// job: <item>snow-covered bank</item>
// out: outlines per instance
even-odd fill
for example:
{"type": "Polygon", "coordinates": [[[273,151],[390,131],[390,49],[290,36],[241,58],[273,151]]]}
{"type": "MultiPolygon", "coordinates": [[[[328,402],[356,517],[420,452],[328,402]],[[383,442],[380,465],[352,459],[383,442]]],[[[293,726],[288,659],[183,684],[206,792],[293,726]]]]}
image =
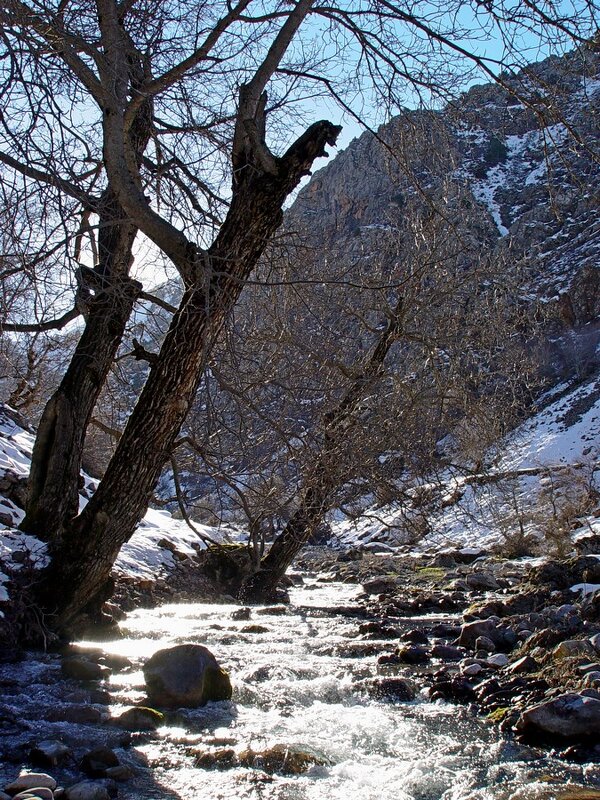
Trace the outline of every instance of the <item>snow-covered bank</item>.
{"type": "MultiPolygon", "coordinates": [[[[0,604],[9,601],[9,575],[25,568],[42,568],[48,561],[46,544],[39,539],[17,530],[25,514],[19,504],[24,496],[24,486],[29,473],[35,436],[18,422],[18,416],[4,405],[0,409],[0,604]]],[[[122,548],[114,566],[114,576],[136,581],[156,581],[167,577],[179,561],[192,557],[206,547],[204,537],[218,542],[239,539],[241,535],[230,529],[196,525],[194,531],[185,522],[175,519],[168,512],[149,509],[134,535],[122,548]]],[[[80,507],[84,507],[98,483],[88,475],[84,475],[84,488],[80,496],[80,507]]]]}

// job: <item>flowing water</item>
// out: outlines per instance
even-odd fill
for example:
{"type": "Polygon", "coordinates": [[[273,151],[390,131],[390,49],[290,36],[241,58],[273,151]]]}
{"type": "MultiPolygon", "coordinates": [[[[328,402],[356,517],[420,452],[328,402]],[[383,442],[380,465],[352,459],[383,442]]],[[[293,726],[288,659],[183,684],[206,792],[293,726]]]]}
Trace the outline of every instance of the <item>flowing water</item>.
{"type": "MultiPolygon", "coordinates": [[[[290,607],[283,616],[253,615],[251,621],[233,621],[230,615],[237,606],[196,604],[167,606],[131,613],[123,624],[124,639],[102,645],[106,650],[130,657],[137,669],[113,674],[109,688],[114,697],[113,715],[143,698],[143,676],[137,667],[156,650],[183,641],[206,644],[230,673],[234,689],[233,702],[208,704],[205,708],[176,712],[167,727],[134,743],[135,750],[146,758],[149,768],[138,772],[135,782],[121,785],[121,798],[200,798],[204,800],[354,800],[435,800],[548,797],[567,782],[599,787],[600,771],[598,765],[569,765],[538,751],[505,741],[494,727],[477,717],[474,710],[444,703],[432,703],[420,695],[415,701],[400,703],[373,700],[364,689],[364,680],[377,674],[377,655],[365,656],[352,649],[359,621],[344,614],[326,613],[323,609],[350,604],[359,589],[335,584],[292,589],[290,607]],[[194,752],[223,748],[263,750],[277,743],[311,753],[324,762],[298,777],[268,776],[259,769],[206,770],[195,766],[194,752]],[[250,622],[268,628],[263,634],[241,632],[250,622]]],[[[405,621],[408,628],[420,624],[413,619],[405,621]]]]}

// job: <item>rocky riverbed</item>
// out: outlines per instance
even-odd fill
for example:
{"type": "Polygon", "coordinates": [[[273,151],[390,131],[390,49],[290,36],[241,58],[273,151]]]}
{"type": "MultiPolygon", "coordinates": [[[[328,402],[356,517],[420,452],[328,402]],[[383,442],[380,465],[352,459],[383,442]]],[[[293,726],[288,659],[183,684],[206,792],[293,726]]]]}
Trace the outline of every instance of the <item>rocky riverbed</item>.
{"type": "MultiPolygon", "coordinates": [[[[85,642],[44,654],[13,654],[0,672],[0,785],[10,796],[59,797],[75,800],[187,797],[226,798],[345,798],[359,792],[362,798],[467,798],[518,797],[525,783],[536,785],[535,797],[600,798],[600,603],[597,595],[571,591],[571,586],[600,584],[600,560],[584,555],[557,564],[510,561],[469,550],[416,556],[313,550],[303,556],[289,582],[290,604],[243,608],[221,596],[222,604],[171,605],[133,611],[121,623],[121,639],[100,643],[85,642]],[[189,641],[208,646],[231,675],[233,698],[195,709],[151,708],[141,668],[153,653],[166,646],[189,641]],[[22,771],[46,776],[18,778],[22,771]]],[[[135,600],[152,607],[164,599],[165,587],[135,586],[135,600]]]]}

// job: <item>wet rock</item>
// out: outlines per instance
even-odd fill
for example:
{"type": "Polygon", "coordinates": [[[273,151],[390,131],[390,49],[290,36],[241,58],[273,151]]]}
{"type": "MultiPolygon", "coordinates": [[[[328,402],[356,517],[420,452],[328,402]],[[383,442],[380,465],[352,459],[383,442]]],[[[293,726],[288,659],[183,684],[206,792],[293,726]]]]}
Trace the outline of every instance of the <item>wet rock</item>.
{"type": "Polygon", "coordinates": [[[110,768],[119,766],[120,762],[114,751],[107,747],[99,747],[85,754],[80,761],[80,767],[85,774],[89,777],[96,778],[101,778],[106,777],[106,771],[110,768]]]}
{"type": "Polygon", "coordinates": [[[256,609],[255,613],[259,615],[272,616],[282,616],[287,614],[289,609],[284,605],[274,605],[262,608],[256,609]]]}
{"type": "Polygon", "coordinates": [[[465,651],[461,648],[449,645],[437,644],[431,649],[431,656],[445,661],[458,662],[465,656],[465,651]]]}
{"type": "Polygon", "coordinates": [[[256,624],[251,624],[253,625],[248,625],[243,627],[240,632],[248,634],[261,634],[268,633],[270,629],[264,626],[256,624]]]}
{"type": "Polygon", "coordinates": [[[398,587],[397,580],[393,578],[383,577],[377,577],[362,583],[362,589],[368,594],[373,595],[386,594],[384,593],[394,592],[398,587]]]}
{"type": "Polygon", "coordinates": [[[494,617],[483,620],[476,620],[463,625],[457,643],[460,646],[472,649],[475,647],[477,639],[481,637],[488,637],[493,643],[495,635],[497,637],[497,625],[499,621],[497,618],[494,617]]]}
{"type": "Polygon", "coordinates": [[[363,623],[359,627],[359,634],[368,636],[372,638],[383,639],[397,639],[401,633],[397,629],[376,621],[363,623]]]}
{"type": "Polygon", "coordinates": [[[83,681],[92,681],[104,679],[110,675],[110,670],[98,664],[84,659],[76,658],[65,658],[61,664],[61,669],[62,673],[65,677],[83,681]]]}
{"type": "Polygon", "coordinates": [[[239,763],[235,750],[228,748],[213,751],[203,752],[199,752],[195,754],[195,765],[200,768],[205,769],[229,769],[235,766],[239,763]]]}
{"type": "Polygon", "coordinates": [[[31,762],[36,765],[41,766],[53,767],[68,757],[72,751],[63,743],[57,740],[46,740],[38,743],[31,749],[30,756],[31,762]]]}
{"type": "Polygon", "coordinates": [[[281,745],[276,745],[266,750],[257,752],[250,749],[239,753],[239,762],[246,767],[259,768],[270,774],[297,775],[305,773],[314,765],[322,765],[326,762],[321,758],[308,752],[297,749],[293,746],[281,745]]]}
{"type": "Polygon", "coordinates": [[[154,705],[170,707],[196,707],[204,705],[210,701],[227,700],[231,698],[232,690],[229,676],[219,665],[213,654],[206,648],[200,645],[186,644],[158,651],[143,667],[149,701],[154,705]]]}
{"type": "Polygon", "coordinates": [[[397,653],[398,658],[401,663],[410,664],[422,664],[427,663],[430,659],[430,654],[427,648],[417,645],[413,645],[401,648],[400,648],[397,653]]]}
{"type": "Polygon", "coordinates": [[[248,621],[251,617],[251,609],[248,607],[241,607],[243,608],[236,609],[230,614],[230,618],[235,621],[248,621]]]}
{"type": "Polygon", "coordinates": [[[46,773],[34,773],[22,772],[17,779],[6,786],[4,788],[7,793],[13,795],[31,789],[39,787],[44,787],[53,790],[57,787],[57,782],[53,777],[46,773]]]}
{"type": "Polygon", "coordinates": [[[115,725],[129,731],[139,731],[156,730],[160,725],[164,724],[164,715],[158,711],[152,708],[141,706],[128,708],[113,721],[115,725]]]}
{"type": "Polygon", "coordinates": [[[412,700],[416,697],[417,691],[416,685],[411,680],[400,678],[381,678],[373,681],[369,687],[369,691],[372,696],[377,699],[392,699],[398,701],[408,701],[412,700]]]}
{"type": "Polygon", "coordinates": [[[589,641],[591,645],[592,645],[596,652],[600,652],[600,633],[598,633],[591,637],[590,637],[589,641]]]}
{"type": "Polygon", "coordinates": [[[547,735],[558,736],[562,738],[586,738],[600,735],[600,700],[575,693],[567,693],[523,711],[516,727],[519,732],[526,735],[547,735]]]}
{"type": "Polygon", "coordinates": [[[400,637],[402,641],[407,642],[414,644],[427,644],[429,640],[427,634],[423,631],[419,629],[412,629],[405,633],[400,637]]]}
{"type": "Polygon", "coordinates": [[[104,785],[88,781],[82,781],[66,789],[64,794],[65,800],[110,800],[110,796],[108,790],[104,785]]]}

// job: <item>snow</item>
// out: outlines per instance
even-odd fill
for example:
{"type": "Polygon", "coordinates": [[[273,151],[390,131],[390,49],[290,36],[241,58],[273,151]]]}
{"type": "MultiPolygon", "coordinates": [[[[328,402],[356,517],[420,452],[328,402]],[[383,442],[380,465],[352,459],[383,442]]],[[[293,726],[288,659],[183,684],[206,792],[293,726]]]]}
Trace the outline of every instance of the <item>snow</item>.
{"type": "Polygon", "coordinates": [[[593,595],[600,590],[600,584],[581,583],[570,587],[570,591],[575,592],[579,592],[583,596],[593,595]]]}
{"type": "MultiPolygon", "coordinates": [[[[114,574],[131,578],[156,580],[165,576],[174,565],[173,550],[182,558],[194,556],[198,550],[207,547],[202,536],[217,541],[238,541],[244,537],[244,532],[195,524],[198,534],[182,521],[174,519],[168,512],[149,509],[130,541],[123,546],[114,565],[114,574]]],[[[24,513],[9,500],[0,495],[0,512],[6,521],[12,519],[12,525],[0,524],[0,603],[9,602],[9,573],[28,568],[42,568],[49,563],[47,544],[35,537],[15,529],[24,517],[24,513]]],[[[0,408],[0,478],[9,473],[24,479],[29,473],[34,441],[34,436],[23,429],[14,421],[10,409],[0,408]]],[[[84,482],[87,492],[92,493],[98,482],[84,473],[84,482]]],[[[87,498],[80,494],[80,510],[88,502],[87,498]]]]}

